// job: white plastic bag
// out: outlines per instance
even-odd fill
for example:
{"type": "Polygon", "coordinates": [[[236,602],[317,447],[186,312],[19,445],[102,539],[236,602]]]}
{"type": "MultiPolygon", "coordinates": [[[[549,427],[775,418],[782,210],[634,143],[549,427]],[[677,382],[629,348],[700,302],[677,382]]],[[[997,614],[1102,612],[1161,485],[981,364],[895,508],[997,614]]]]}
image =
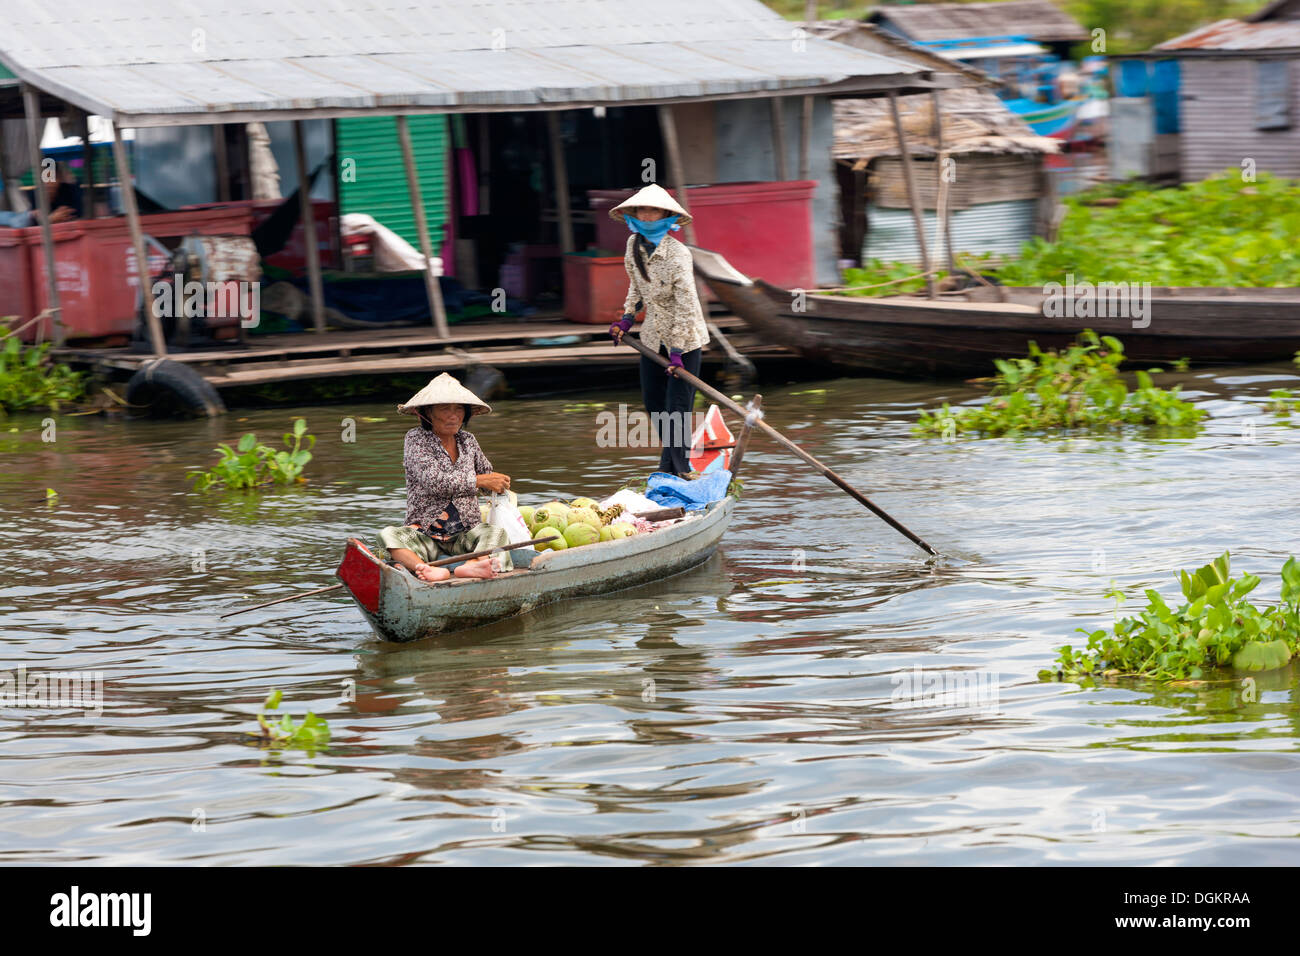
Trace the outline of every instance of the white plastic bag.
{"type": "Polygon", "coordinates": [[[490,526],[505,529],[510,544],[518,544],[532,539],[528,528],[514,504],[506,497],[493,493],[489,510],[488,522],[490,526]]]}

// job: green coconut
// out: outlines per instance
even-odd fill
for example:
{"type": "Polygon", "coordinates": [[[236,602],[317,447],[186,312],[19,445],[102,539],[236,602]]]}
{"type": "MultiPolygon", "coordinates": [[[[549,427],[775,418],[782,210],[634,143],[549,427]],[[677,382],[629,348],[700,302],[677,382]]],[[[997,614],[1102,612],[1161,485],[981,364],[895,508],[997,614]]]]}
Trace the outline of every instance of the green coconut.
{"type": "Polygon", "coordinates": [[[635,530],[628,522],[617,522],[608,526],[615,541],[635,534],[635,530]]]}
{"type": "Polygon", "coordinates": [[[534,521],[534,514],[537,509],[535,506],[520,506],[518,510],[526,525],[530,527],[534,521]]]}
{"type": "Polygon", "coordinates": [[[552,550],[564,550],[569,546],[563,534],[555,528],[548,526],[540,529],[533,534],[533,538],[540,538],[544,539],[534,546],[537,551],[552,550]]]}
{"type": "Polygon", "coordinates": [[[598,504],[592,499],[584,497],[580,497],[572,500],[569,504],[571,509],[588,508],[594,511],[597,510],[598,504]]]}
{"type": "Polygon", "coordinates": [[[612,527],[607,525],[601,527],[599,534],[599,541],[608,541],[614,539],[614,533],[612,527]]]}
{"type": "Polygon", "coordinates": [[[552,500],[540,506],[553,514],[559,513],[563,515],[567,518],[570,507],[565,503],[558,500],[552,500]]]}
{"type": "Polygon", "coordinates": [[[570,547],[578,547],[594,543],[599,540],[599,531],[594,527],[584,522],[579,521],[570,524],[564,533],[565,539],[570,547]]]}
{"type": "Polygon", "coordinates": [[[598,530],[603,524],[598,514],[594,509],[586,508],[574,508],[569,513],[568,517],[571,524],[581,522],[589,525],[598,530]]]}
{"type": "Polygon", "coordinates": [[[566,511],[554,511],[551,506],[547,505],[537,509],[534,513],[532,527],[534,531],[543,527],[553,527],[562,533],[569,523],[566,511]]]}

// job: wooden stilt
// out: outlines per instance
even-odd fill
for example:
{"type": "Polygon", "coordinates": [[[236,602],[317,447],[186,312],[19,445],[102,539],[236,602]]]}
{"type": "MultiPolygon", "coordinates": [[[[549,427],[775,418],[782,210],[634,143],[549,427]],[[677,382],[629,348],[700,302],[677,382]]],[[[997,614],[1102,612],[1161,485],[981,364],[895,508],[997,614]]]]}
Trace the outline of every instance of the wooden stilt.
{"type": "MultiPolygon", "coordinates": [[[[56,345],[62,345],[65,338],[57,279],[57,266],[50,217],[51,210],[43,175],[40,141],[44,126],[41,120],[39,97],[38,92],[23,83],[22,91],[29,146],[29,156],[40,219],[43,252],[45,260],[48,301],[54,324],[53,335],[56,345]]],[[[38,322],[35,327],[35,342],[43,341],[43,322],[38,322]]]]}
{"type": "Polygon", "coordinates": [[[88,219],[96,218],[97,202],[97,197],[94,168],[94,154],[90,139],[88,119],[88,114],[83,112],[78,114],[78,125],[76,134],[82,138],[82,160],[86,178],[82,195],[83,201],[83,218],[88,219]]]}
{"type": "MultiPolygon", "coordinates": [[[[740,433],[736,440],[731,459],[731,471],[734,478],[738,475],[753,429],[749,414],[747,414],[740,433]]],[[[750,412],[761,412],[762,402],[762,394],[756,394],[747,407],[750,412]]]]}
{"type": "Polygon", "coordinates": [[[771,120],[774,152],[775,156],[775,174],[778,181],[784,181],[789,180],[784,131],[782,103],[781,97],[770,97],[771,120]]]}
{"type": "MultiPolygon", "coordinates": [[[[662,104],[658,106],[658,115],[669,166],[669,180],[676,187],[678,203],[690,214],[690,209],[685,180],[684,166],[681,158],[675,122],[670,105],[662,104]]],[[[688,224],[683,227],[683,231],[689,243],[695,244],[695,236],[693,224],[688,224]]]]}
{"type": "Polygon", "coordinates": [[[445,340],[449,335],[444,304],[438,279],[433,272],[433,255],[425,207],[423,203],[407,117],[399,115],[395,119],[405,167],[409,192],[422,254],[427,264],[424,272],[426,291],[437,337],[445,340]]]}
{"type": "Polygon", "coordinates": [[[324,313],[323,290],[315,217],[310,194],[309,174],[307,167],[304,134],[301,120],[294,120],[293,127],[301,222],[303,227],[307,258],[307,267],[312,304],[313,328],[316,333],[323,334],[326,330],[324,313]]]}
{"type": "Polygon", "coordinates": [[[216,190],[218,201],[223,202],[230,202],[229,176],[227,146],[224,126],[220,124],[215,124],[211,127],[215,160],[216,190]]]}
{"type": "Polygon", "coordinates": [[[901,161],[918,240],[922,269],[926,276],[927,297],[934,298],[936,293],[933,276],[929,274],[931,268],[922,212],[909,150],[898,107],[897,94],[891,91],[889,95],[893,123],[899,143],[901,161]]]}
{"type": "Polygon", "coordinates": [[[154,308],[153,291],[149,283],[149,269],[142,227],[130,168],[118,124],[113,122],[113,151],[117,176],[136,258],[137,276],[140,284],[146,324],[155,357],[165,357],[167,353],[166,344],[159,319],[154,308]]]}
{"type": "Polygon", "coordinates": [[[559,243],[562,253],[574,252],[573,228],[566,160],[559,124],[558,112],[553,110],[546,113],[549,143],[558,216],[559,243]]]}
{"type": "Polygon", "coordinates": [[[803,96],[802,101],[802,117],[799,164],[799,179],[806,180],[810,178],[810,145],[812,133],[813,105],[813,96],[803,96]]]}

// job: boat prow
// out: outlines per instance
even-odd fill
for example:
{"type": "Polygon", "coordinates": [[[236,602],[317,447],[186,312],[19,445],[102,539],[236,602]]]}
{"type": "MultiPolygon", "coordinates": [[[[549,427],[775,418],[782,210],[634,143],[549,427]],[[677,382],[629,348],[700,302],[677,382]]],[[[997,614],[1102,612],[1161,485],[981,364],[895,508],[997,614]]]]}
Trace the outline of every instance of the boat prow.
{"type": "Polygon", "coordinates": [[[729,524],[736,501],[729,496],[670,525],[630,537],[558,551],[544,551],[527,567],[486,579],[452,579],[432,585],[421,581],[406,571],[384,563],[357,538],[348,539],[337,575],[380,640],[404,643],[505,618],[550,603],[584,595],[606,593],[657,580],[698,565],[711,556],[729,524]]]}

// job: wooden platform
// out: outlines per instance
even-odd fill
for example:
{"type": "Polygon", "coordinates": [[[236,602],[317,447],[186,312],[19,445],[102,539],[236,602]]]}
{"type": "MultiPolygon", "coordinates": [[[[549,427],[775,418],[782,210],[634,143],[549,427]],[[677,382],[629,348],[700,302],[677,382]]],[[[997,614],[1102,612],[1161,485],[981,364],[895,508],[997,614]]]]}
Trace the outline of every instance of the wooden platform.
{"type": "MultiPolygon", "coordinates": [[[[604,326],[573,323],[560,314],[507,321],[470,320],[451,326],[449,339],[437,340],[432,327],[366,330],[330,330],[323,334],[310,332],[254,336],[245,344],[169,352],[168,358],[190,365],[218,389],[318,378],[463,369],[479,364],[492,365],[507,373],[511,367],[628,366],[640,360],[633,348],[613,346],[604,326]]],[[[152,357],[150,353],[123,348],[64,347],[51,354],[69,364],[117,374],[132,373],[152,357]]],[[[794,357],[786,348],[761,344],[736,316],[721,315],[710,318],[741,352],[753,359],[794,357]]],[[[706,363],[723,363],[726,355],[712,342],[704,356],[706,363]]]]}

